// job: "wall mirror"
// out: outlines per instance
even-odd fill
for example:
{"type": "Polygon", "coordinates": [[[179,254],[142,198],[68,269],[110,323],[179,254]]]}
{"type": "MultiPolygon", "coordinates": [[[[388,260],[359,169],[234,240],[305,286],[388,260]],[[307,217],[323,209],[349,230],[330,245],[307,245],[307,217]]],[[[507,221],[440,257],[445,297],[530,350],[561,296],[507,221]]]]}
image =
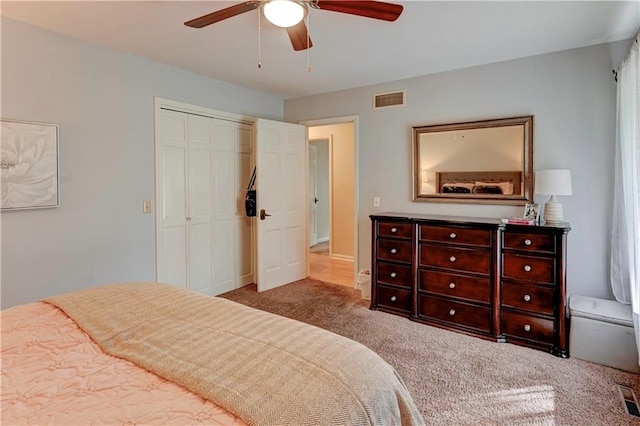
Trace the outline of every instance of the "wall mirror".
{"type": "Polygon", "coordinates": [[[518,117],[451,124],[445,124],[413,127],[413,175],[414,201],[431,202],[523,205],[533,199],[533,116],[518,117]]]}

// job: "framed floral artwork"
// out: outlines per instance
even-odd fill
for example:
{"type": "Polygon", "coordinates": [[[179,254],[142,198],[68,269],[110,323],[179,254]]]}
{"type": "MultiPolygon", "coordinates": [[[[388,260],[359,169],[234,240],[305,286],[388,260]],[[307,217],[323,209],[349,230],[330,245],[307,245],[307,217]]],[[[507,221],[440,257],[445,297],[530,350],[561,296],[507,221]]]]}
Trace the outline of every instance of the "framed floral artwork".
{"type": "Polygon", "coordinates": [[[59,207],[60,203],[59,189],[58,150],[58,125],[5,120],[1,121],[0,166],[0,185],[1,207],[2,211],[24,209],[59,207]]]}

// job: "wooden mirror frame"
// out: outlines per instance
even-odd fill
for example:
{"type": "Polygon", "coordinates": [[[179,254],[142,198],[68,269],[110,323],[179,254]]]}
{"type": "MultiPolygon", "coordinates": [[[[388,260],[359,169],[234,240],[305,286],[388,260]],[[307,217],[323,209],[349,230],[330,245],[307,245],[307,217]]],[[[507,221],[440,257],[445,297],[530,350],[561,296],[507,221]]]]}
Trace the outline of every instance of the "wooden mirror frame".
{"type": "Polygon", "coordinates": [[[413,185],[413,202],[430,202],[521,205],[533,202],[533,116],[517,117],[448,124],[432,125],[413,127],[412,171],[413,185]],[[430,133],[473,130],[503,127],[508,126],[522,126],[522,162],[520,170],[498,170],[494,171],[464,170],[435,172],[436,176],[435,188],[440,188],[448,182],[466,182],[470,185],[480,182],[509,182],[513,187],[520,188],[519,193],[510,195],[486,193],[444,193],[437,191],[433,193],[421,192],[421,169],[420,165],[421,153],[421,135],[430,133]]]}

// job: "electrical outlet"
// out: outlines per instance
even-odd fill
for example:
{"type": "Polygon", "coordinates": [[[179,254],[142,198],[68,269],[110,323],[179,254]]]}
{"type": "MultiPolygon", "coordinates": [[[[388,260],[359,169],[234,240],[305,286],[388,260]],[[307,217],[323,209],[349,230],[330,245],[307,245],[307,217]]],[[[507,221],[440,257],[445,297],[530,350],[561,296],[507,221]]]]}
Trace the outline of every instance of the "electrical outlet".
{"type": "Polygon", "coordinates": [[[380,197],[374,196],[373,199],[373,207],[380,207],[380,197]]]}
{"type": "Polygon", "coordinates": [[[149,200],[144,200],[143,203],[143,213],[150,213],[151,211],[151,201],[149,200]]]}

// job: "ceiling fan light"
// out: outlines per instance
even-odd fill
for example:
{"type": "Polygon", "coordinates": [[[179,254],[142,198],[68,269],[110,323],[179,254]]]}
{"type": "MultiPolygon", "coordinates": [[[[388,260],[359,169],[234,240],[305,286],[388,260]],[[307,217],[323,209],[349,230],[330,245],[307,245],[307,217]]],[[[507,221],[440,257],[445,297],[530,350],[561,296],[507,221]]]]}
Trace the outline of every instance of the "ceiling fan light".
{"type": "Polygon", "coordinates": [[[306,10],[302,5],[297,2],[289,0],[270,0],[263,5],[263,12],[266,18],[272,23],[277,26],[285,28],[291,27],[299,23],[304,18],[306,10]]]}

